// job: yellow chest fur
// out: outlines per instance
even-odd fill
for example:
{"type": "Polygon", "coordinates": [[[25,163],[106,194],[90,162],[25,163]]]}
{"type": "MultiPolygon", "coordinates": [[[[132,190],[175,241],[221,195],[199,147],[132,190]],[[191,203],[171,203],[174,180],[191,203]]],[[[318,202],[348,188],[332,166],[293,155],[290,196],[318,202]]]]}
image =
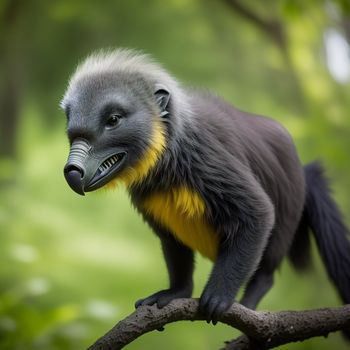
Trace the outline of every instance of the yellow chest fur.
{"type": "Polygon", "coordinates": [[[142,204],[144,209],[149,214],[158,222],[167,229],[180,241],[187,246],[194,250],[198,250],[203,255],[212,260],[216,258],[218,242],[217,236],[213,228],[210,226],[205,217],[205,204],[202,198],[195,192],[184,187],[173,189],[167,192],[156,193],[149,196],[142,204]]]}

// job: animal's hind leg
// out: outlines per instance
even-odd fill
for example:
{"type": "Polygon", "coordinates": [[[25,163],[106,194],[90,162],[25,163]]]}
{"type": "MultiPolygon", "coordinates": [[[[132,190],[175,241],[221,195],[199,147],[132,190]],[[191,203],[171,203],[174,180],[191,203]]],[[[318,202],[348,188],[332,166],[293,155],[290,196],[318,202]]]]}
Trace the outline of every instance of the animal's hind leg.
{"type": "Polygon", "coordinates": [[[257,305],[267,292],[269,291],[273,284],[273,272],[265,269],[261,267],[255,273],[251,279],[248,283],[243,296],[240,302],[243,305],[251,309],[256,309],[257,305]]]}
{"type": "Polygon", "coordinates": [[[260,263],[259,267],[252,276],[247,285],[240,303],[251,309],[255,309],[261,300],[273,285],[274,279],[274,272],[281,263],[284,257],[287,255],[290,248],[295,231],[294,222],[284,220],[283,223],[278,219],[283,215],[277,216],[277,220],[275,227],[271,234],[270,239],[260,263]]]}

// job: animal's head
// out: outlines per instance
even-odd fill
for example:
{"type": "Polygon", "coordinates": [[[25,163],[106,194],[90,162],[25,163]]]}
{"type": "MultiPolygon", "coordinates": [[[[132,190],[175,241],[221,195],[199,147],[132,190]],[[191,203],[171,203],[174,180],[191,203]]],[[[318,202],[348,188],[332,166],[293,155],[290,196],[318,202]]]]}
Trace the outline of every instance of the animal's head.
{"type": "Polygon", "coordinates": [[[164,151],[171,133],[170,128],[176,125],[177,111],[175,107],[177,100],[181,99],[181,91],[178,87],[176,81],[170,76],[158,65],[154,63],[145,55],[140,55],[128,50],[120,50],[108,53],[102,53],[91,56],[77,68],[71,79],[61,104],[67,116],[67,133],[70,143],[70,153],[64,169],[65,178],[72,189],[82,195],[87,192],[97,189],[116,179],[120,179],[129,185],[142,180],[156,164],[164,151]]]}

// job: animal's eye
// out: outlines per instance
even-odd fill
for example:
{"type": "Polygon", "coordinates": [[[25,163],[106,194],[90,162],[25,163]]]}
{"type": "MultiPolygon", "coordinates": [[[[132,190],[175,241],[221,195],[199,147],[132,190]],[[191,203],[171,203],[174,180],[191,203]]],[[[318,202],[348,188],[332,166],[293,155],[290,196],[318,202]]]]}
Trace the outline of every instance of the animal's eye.
{"type": "Polygon", "coordinates": [[[106,123],[106,128],[109,129],[116,127],[120,123],[122,116],[117,114],[113,114],[111,115],[110,115],[106,123]]]}

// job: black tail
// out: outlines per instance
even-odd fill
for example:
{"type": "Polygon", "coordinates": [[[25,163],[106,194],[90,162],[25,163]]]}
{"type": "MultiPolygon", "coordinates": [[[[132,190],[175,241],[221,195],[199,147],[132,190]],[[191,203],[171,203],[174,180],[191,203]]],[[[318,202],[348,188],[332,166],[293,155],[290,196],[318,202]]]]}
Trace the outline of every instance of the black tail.
{"type": "MultiPolygon", "coordinates": [[[[309,227],[312,230],[322,259],[324,263],[329,277],[335,285],[340,296],[345,304],[350,304],[350,243],[348,239],[348,231],[343,222],[341,212],[332,198],[328,182],[324,175],[324,171],[319,163],[315,162],[305,166],[304,170],[306,182],[306,197],[304,209],[302,217],[292,245],[289,253],[289,257],[292,263],[297,269],[301,270],[309,266],[310,258],[310,248],[309,227]]],[[[344,333],[349,340],[350,338],[350,330],[346,330],[344,333]]]]}
{"type": "MultiPolygon", "coordinates": [[[[331,196],[328,182],[323,173],[322,167],[319,163],[315,162],[304,167],[306,182],[306,200],[303,215],[292,246],[290,251],[289,256],[294,266],[298,268],[302,268],[307,266],[310,259],[310,247],[308,231],[310,227],[313,233],[322,259],[325,265],[328,275],[336,287],[341,298],[345,304],[350,304],[350,243],[348,239],[348,231],[343,222],[341,213],[331,196]]],[[[343,332],[347,338],[350,339],[350,329],[343,332]]]]}
{"type": "Polygon", "coordinates": [[[307,190],[305,208],[305,214],[308,224],[313,231],[320,254],[325,265],[329,276],[335,285],[344,303],[346,304],[350,303],[350,244],[347,238],[349,232],[343,222],[341,213],[333,199],[331,197],[328,183],[323,174],[323,169],[319,163],[312,163],[304,167],[305,171],[307,190]]]}

